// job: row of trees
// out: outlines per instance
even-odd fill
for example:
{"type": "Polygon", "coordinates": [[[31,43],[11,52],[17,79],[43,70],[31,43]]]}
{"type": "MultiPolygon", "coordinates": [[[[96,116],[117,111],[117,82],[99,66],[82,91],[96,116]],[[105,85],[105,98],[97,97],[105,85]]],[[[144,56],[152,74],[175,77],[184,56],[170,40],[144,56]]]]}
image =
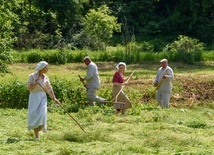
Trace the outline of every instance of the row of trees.
{"type": "Polygon", "coordinates": [[[12,47],[16,49],[23,49],[40,48],[44,49],[51,48],[62,48],[66,47],[72,49],[86,47],[92,49],[104,49],[109,44],[126,44],[131,41],[151,41],[156,45],[160,46],[172,41],[180,35],[184,35],[198,39],[203,42],[208,46],[214,43],[214,0],[179,0],[175,1],[169,0],[98,0],[42,0],[15,0],[17,1],[0,0],[0,50],[7,50],[12,47]]]}

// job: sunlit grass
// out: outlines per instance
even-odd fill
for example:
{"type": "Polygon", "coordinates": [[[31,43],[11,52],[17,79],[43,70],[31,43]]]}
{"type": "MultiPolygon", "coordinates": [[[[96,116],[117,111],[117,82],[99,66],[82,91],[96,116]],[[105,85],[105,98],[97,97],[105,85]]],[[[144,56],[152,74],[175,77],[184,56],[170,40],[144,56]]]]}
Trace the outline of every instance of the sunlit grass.
{"type": "MultiPolygon", "coordinates": [[[[168,154],[185,153],[190,154],[199,154],[204,151],[209,154],[213,153],[214,142],[213,121],[209,118],[214,116],[214,111],[209,109],[204,109],[201,112],[196,109],[189,109],[185,110],[179,109],[170,109],[166,110],[158,108],[151,110],[146,110],[143,105],[141,113],[133,115],[127,114],[127,116],[114,116],[108,109],[108,107],[95,107],[100,109],[96,114],[94,109],[88,108],[83,111],[91,114],[84,117],[77,116],[83,112],[80,112],[74,115],[82,125],[86,131],[86,133],[82,132],[81,130],[66,114],[64,115],[57,113],[49,113],[48,116],[49,120],[48,125],[49,130],[45,133],[41,135],[40,141],[36,142],[33,141],[33,131],[26,131],[26,110],[0,109],[1,117],[1,136],[0,140],[1,146],[1,154],[11,153],[18,154],[102,154],[168,154]],[[91,117],[90,123],[85,117],[91,117]]],[[[131,113],[131,108],[128,113],[131,113]]]]}

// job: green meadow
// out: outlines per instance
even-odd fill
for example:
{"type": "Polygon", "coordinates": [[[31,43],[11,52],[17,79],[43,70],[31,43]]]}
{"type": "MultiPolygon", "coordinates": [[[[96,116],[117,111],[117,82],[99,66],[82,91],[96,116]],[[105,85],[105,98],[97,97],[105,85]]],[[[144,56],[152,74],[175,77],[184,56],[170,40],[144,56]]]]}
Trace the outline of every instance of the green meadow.
{"type": "MultiPolygon", "coordinates": [[[[155,100],[154,91],[152,84],[157,70],[159,67],[159,62],[144,62],[140,64],[130,64],[126,73],[127,78],[134,69],[136,71],[133,76],[128,85],[124,87],[124,91],[132,102],[133,107],[127,111],[126,115],[116,115],[112,104],[98,105],[91,107],[85,103],[74,112],[67,107],[74,105],[82,104],[84,98],[85,90],[82,84],[78,79],[78,75],[84,76],[86,73],[86,66],[82,63],[69,63],[62,65],[49,65],[48,76],[52,82],[56,77],[62,81],[66,80],[71,82],[71,85],[62,87],[61,92],[70,87],[81,92],[72,101],[68,100],[63,100],[62,105],[68,108],[69,112],[81,125],[86,132],[83,132],[80,127],[76,124],[62,108],[49,99],[48,106],[48,129],[46,133],[40,132],[40,141],[34,141],[34,132],[27,130],[27,108],[16,108],[4,107],[0,108],[0,148],[0,155],[102,155],[129,155],[158,154],[163,155],[167,154],[182,155],[209,155],[214,154],[214,82],[214,66],[213,62],[199,63],[192,65],[185,65],[181,63],[173,63],[169,62],[169,66],[173,68],[175,76],[173,84],[173,91],[170,109],[161,109],[155,100]]],[[[115,71],[115,63],[111,62],[96,62],[98,66],[101,80],[101,86],[98,91],[98,95],[111,100],[112,77],[115,71]]],[[[0,78],[1,88],[5,84],[15,80],[26,84],[29,74],[33,72],[36,64],[30,63],[17,63],[8,66],[13,73],[0,78]]],[[[18,96],[23,93],[18,91],[15,95],[18,96]]],[[[56,95],[60,93],[56,91],[56,95]]]]}

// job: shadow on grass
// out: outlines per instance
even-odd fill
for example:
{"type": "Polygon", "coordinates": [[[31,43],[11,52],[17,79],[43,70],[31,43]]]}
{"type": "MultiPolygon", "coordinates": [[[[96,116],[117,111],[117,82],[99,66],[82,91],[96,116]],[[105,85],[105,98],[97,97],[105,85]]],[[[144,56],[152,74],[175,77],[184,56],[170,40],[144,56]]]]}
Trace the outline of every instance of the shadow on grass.
{"type": "Polygon", "coordinates": [[[88,132],[84,134],[80,133],[75,133],[67,132],[63,135],[63,139],[67,141],[74,142],[84,143],[85,142],[100,141],[109,142],[113,140],[110,136],[101,131],[97,131],[95,132],[88,132]]]}
{"type": "Polygon", "coordinates": [[[35,138],[33,138],[21,139],[14,137],[8,137],[10,138],[6,138],[8,139],[2,143],[8,144],[12,144],[17,143],[23,141],[35,142],[39,140],[35,140],[35,138]]]}

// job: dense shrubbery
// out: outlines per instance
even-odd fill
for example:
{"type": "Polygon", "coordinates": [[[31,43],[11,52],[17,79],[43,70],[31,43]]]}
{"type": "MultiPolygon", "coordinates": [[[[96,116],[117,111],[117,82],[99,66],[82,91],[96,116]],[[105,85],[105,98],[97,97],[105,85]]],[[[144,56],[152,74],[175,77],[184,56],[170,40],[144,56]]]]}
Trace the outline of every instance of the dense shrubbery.
{"type": "MultiPolygon", "coordinates": [[[[87,104],[83,88],[77,87],[73,87],[72,83],[71,82],[64,79],[59,79],[55,77],[51,81],[52,85],[57,97],[69,111],[75,112],[78,111],[79,107],[82,107],[87,104]]],[[[0,86],[0,97],[1,95],[0,102],[0,106],[2,107],[17,108],[27,108],[28,103],[29,92],[26,88],[26,83],[20,81],[14,80],[15,81],[10,81],[6,83],[2,83],[0,86]]],[[[54,104],[49,97],[49,105],[54,104]]]]}
{"type": "Polygon", "coordinates": [[[27,108],[28,92],[26,88],[26,83],[22,83],[24,82],[14,80],[6,83],[2,83],[0,86],[0,94],[1,98],[0,99],[0,103],[1,107],[19,108],[27,108]]]}
{"type": "Polygon", "coordinates": [[[213,51],[208,52],[204,51],[204,44],[198,40],[185,36],[179,36],[177,40],[176,40],[170,44],[168,44],[163,48],[162,52],[154,51],[156,48],[160,49],[164,45],[161,45],[158,47],[151,42],[144,42],[140,43],[133,41],[129,42],[126,46],[118,45],[115,47],[109,47],[104,51],[75,50],[64,49],[46,50],[39,50],[37,49],[25,51],[16,51],[6,54],[4,53],[0,54],[0,58],[5,62],[14,63],[36,63],[42,60],[46,61],[53,64],[62,64],[69,63],[82,62],[84,56],[88,55],[92,57],[93,61],[97,62],[98,61],[111,61],[116,62],[123,61],[127,63],[140,63],[144,61],[157,61],[163,58],[167,58],[171,61],[178,62],[183,62],[189,64],[193,64],[194,62],[203,61],[209,60],[210,61],[214,60],[214,55],[213,51]]]}
{"type": "Polygon", "coordinates": [[[89,55],[92,59],[94,62],[103,61],[111,61],[116,62],[123,61],[129,64],[134,63],[141,63],[145,61],[158,61],[163,58],[166,58],[174,62],[183,62],[189,64],[191,64],[195,62],[204,61],[213,61],[214,59],[214,53],[213,51],[207,52],[209,51],[197,51],[193,52],[179,51],[173,51],[156,52],[158,53],[153,52],[149,52],[131,51],[127,53],[126,51],[120,48],[115,48],[115,51],[111,51],[101,52],[103,51],[95,52],[78,51],[64,50],[55,50],[43,51],[33,50],[26,52],[15,52],[12,54],[14,57],[14,63],[36,63],[42,60],[44,60],[52,64],[60,64],[71,63],[82,62],[84,56],[89,55]]]}
{"type": "Polygon", "coordinates": [[[214,59],[214,50],[207,52],[203,52],[202,55],[203,61],[213,61],[214,59]]]}
{"type": "Polygon", "coordinates": [[[168,52],[172,52],[174,55],[174,60],[190,64],[194,63],[194,62],[203,60],[202,55],[202,51],[204,50],[204,46],[203,43],[196,39],[193,39],[189,37],[180,35],[177,40],[170,44],[165,47],[164,51],[168,52]]]}
{"type": "Polygon", "coordinates": [[[109,39],[116,35],[122,37],[126,37],[131,34],[136,36],[137,41],[157,40],[156,45],[161,44],[163,39],[170,41],[182,34],[197,38],[204,42],[210,47],[214,42],[212,33],[213,35],[214,28],[212,7],[213,9],[214,4],[212,0],[207,0],[199,3],[198,0],[184,1],[180,1],[177,3],[172,3],[171,1],[145,0],[141,1],[137,0],[128,1],[114,0],[105,1],[107,0],[94,1],[86,0],[82,1],[66,0],[56,2],[52,0],[41,1],[29,0],[30,1],[22,0],[11,1],[5,0],[0,0],[0,27],[1,31],[0,36],[0,49],[7,49],[13,47],[13,49],[59,49],[63,47],[68,47],[71,49],[81,49],[87,47],[93,49],[99,49],[104,48],[108,44],[112,45],[116,43],[114,39],[113,43],[109,39]],[[120,33],[120,24],[122,24],[122,33],[120,33]],[[112,33],[112,31],[116,31],[118,33],[112,33]]]}

